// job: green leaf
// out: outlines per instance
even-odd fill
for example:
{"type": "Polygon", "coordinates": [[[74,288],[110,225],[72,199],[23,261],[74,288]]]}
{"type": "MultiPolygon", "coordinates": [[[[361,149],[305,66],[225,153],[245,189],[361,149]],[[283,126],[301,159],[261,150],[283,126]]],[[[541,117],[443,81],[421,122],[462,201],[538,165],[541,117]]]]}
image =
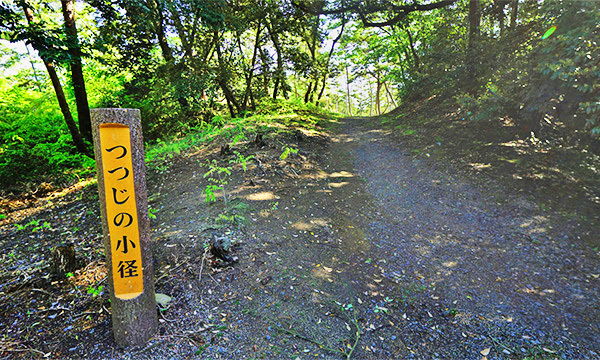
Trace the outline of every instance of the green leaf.
{"type": "Polygon", "coordinates": [[[169,296],[161,293],[155,293],[155,297],[157,304],[159,304],[162,308],[166,308],[171,301],[173,299],[169,296]]]}

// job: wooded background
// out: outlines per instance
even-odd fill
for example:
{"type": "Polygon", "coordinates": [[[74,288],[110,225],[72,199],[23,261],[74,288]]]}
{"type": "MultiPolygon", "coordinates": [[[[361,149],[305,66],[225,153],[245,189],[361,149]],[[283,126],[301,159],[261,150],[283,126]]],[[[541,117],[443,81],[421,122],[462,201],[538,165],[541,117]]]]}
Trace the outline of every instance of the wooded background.
{"type": "Polygon", "coordinates": [[[285,107],[321,107],[347,116],[380,115],[404,103],[437,96],[447,100],[470,121],[504,117],[515,124],[515,136],[576,138],[582,149],[594,149],[600,129],[600,14],[598,1],[450,0],[432,1],[302,1],[150,0],[34,1],[0,2],[0,73],[0,186],[9,187],[46,176],[76,176],[93,171],[89,109],[97,107],[141,108],[146,142],[153,143],[177,137],[210,122],[223,127],[230,118],[278,112],[285,107]]]}

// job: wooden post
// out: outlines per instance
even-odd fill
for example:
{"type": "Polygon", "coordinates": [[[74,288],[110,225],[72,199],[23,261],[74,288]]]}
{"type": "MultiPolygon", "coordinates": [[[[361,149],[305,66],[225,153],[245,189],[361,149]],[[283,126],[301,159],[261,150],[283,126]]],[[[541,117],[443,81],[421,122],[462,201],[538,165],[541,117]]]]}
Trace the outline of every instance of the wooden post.
{"type": "Polygon", "coordinates": [[[144,152],[140,112],[136,109],[91,109],[91,117],[104,238],[104,243],[110,293],[114,339],[119,346],[126,347],[142,345],[154,334],[157,328],[157,313],[154,286],[154,277],[149,235],[149,224],[145,172],[144,152]]]}

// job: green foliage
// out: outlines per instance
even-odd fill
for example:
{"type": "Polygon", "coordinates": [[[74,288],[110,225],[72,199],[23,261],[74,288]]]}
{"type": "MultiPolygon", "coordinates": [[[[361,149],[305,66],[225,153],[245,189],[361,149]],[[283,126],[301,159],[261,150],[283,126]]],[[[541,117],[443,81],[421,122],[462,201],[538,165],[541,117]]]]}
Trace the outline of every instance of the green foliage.
{"type": "Polygon", "coordinates": [[[211,161],[207,161],[205,165],[209,170],[202,177],[207,178],[212,184],[207,185],[205,189],[206,197],[206,202],[210,203],[211,201],[215,201],[215,191],[219,189],[222,191],[225,204],[227,206],[227,200],[228,196],[226,188],[228,181],[227,179],[230,174],[231,176],[231,167],[224,167],[219,165],[217,161],[214,159],[211,161]]]}
{"type": "Polygon", "coordinates": [[[296,154],[298,153],[298,149],[296,149],[288,147],[284,147],[284,150],[280,156],[280,160],[285,160],[291,154],[296,154]]]}
{"type": "Polygon", "coordinates": [[[82,168],[86,171],[92,171],[94,164],[93,160],[76,152],[61,114],[55,102],[54,95],[49,91],[41,92],[29,86],[20,84],[18,77],[13,79],[0,78],[0,91],[3,95],[0,100],[0,185],[7,187],[22,181],[28,181],[46,174],[64,176],[65,170],[82,168]]]}
{"type": "Polygon", "coordinates": [[[104,287],[102,286],[95,287],[90,285],[87,289],[87,294],[89,294],[95,297],[100,296],[98,295],[102,294],[104,287]]]}
{"type": "Polygon", "coordinates": [[[548,79],[558,81],[562,87],[576,90],[576,92],[567,92],[568,99],[563,99],[575,104],[577,111],[576,116],[585,119],[585,123],[595,135],[600,135],[600,64],[597,60],[600,56],[600,5],[596,2],[581,2],[576,6],[570,7],[564,11],[557,14],[557,8],[551,4],[546,4],[544,8],[547,15],[544,24],[554,24],[557,28],[556,32],[542,42],[541,47],[537,52],[540,60],[536,70],[548,79]]]}

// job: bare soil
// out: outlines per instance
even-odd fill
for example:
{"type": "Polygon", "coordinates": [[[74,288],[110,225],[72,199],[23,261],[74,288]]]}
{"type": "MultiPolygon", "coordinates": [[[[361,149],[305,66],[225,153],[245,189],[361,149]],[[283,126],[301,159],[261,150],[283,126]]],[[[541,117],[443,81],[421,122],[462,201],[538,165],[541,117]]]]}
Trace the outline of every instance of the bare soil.
{"type": "MultiPolygon", "coordinates": [[[[240,164],[230,165],[235,155],[221,155],[216,143],[174,158],[171,164],[148,174],[149,202],[157,219],[151,219],[157,291],[173,298],[166,309],[161,309],[159,331],[142,349],[117,349],[112,340],[95,184],[69,188],[25,203],[22,199],[5,202],[0,230],[2,264],[0,271],[0,358],[172,359],[345,359],[594,359],[600,357],[599,259],[596,221],[597,204],[590,200],[569,209],[547,205],[559,194],[534,192],[505,179],[506,168],[489,174],[459,166],[448,160],[452,147],[440,145],[439,153],[429,149],[438,142],[403,136],[392,128],[382,129],[379,119],[350,118],[331,122],[327,131],[265,136],[266,146],[258,147],[246,142],[233,148],[245,156],[252,155],[260,161],[250,161],[245,172],[240,164]],[[46,275],[51,246],[72,241],[87,265],[64,280],[46,275]],[[225,193],[217,193],[217,202],[206,203],[206,161],[212,159],[232,168],[225,193]],[[214,258],[204,246],[214,236],[231,240],[234,264],[214,258]],[[300,149],[281,160],[284,146],[300,149]]],[[[553,191],[570,191],[559,183],[553,191]]],[[[429,139],[439,136],[430,128],[429,139]]]]}

